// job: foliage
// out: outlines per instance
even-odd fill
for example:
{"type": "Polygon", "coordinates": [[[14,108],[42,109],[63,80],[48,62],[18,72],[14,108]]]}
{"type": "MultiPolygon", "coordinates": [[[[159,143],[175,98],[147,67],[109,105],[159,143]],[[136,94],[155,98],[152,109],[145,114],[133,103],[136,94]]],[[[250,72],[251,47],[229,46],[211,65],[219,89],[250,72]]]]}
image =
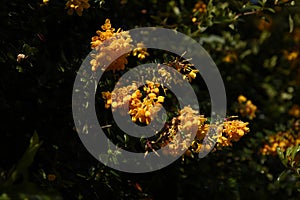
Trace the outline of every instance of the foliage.
{"type": "MultiPolygon", "coordinates": [[[[1,67],[0,109],[4,116],[1,120],[1,132],[0,199],[180,199],[220,198],[225,199],[299,199],[300,195],[299,191],[300,97],[300,11],[299,2],[290,0],[265,0],[259,1],[237,0],[230,1],[220,0],[200,0],[140,1],[114,0],[105,2],[101,0],[72,0],[68,1],[48,0],[41,1],[25,0],[13,0],[0,2],[1,27],[0,58],[1,67]],[[83,146],[74,127],[71,105],[73,83],[80,65],[91,49],[91,43],[99,40],[94,37],[97,30],[105,31],[111,29],[99,29],[109,18],[112,25],[125,31],[135,27],[158,26],[177,30],[192,37],[202,45],[215,61],[221,73],[226,87],[228,106],[228,115],[238,115],[240,120],[248,123],[250,131],[231,146],[222,147],[202,159],[188,153],[169,166],[158,171],[145,174],[128,174],[111,169],[96,161],[83,146]]],[[[149,50],[145,51],[140,45],[136,53],[125,58],[130,63],[140,63],[156,60],[172,63],[177,56],[164,56],[164,52],[149,50]]],[[[210,106],[206,86],[193,68],[183,75],[190,78],[195,88],[203,98],[200,106],[209,121],[210,106]]],[[[112,84],[104,81],[97,97],[97,107],[103,115],[102,120],[110,122],[111,116],[105,112],[105,105],[110,106],[106,92],[103,99],[101,92],[113,91],[112,84]]],[[[122,73],[116,70],[105,74],[106,80],[113,80],[114,74],[122,73]]],[[[156,95],[158,103],[166,103],[168,98],[158,100],[160,95],[156,95]]],[[[195,154],[198,148],[189,148],[195,154]]],[[[163,88],[159,86],[159,91],[163,92],[163,88]]]]}

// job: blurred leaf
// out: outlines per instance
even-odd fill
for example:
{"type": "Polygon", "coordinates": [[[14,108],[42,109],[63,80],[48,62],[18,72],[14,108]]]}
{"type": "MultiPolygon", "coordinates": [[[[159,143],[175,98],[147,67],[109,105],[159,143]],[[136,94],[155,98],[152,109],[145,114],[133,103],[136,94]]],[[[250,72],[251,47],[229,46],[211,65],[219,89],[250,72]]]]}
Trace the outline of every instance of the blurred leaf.
{"type": "MultiPolygon", "coordinates": [[[[35,131],[34,133],[30,140],[30,143],[27,149],[19,161],[16,166],[12,171],[8,179],[5,183],[5,185],[10,185],[14,183],[17,179],[18,177],[22,175],[26,175],[27,171],[27,169],[32,163],[37,152],[39,148],[42,144],[43,143],[39,141],[38,135],[35,131]]],[[[25,180],[23,181],[27,181],[25,176],[25,180]]]]}
{"type": "Polygon", "coordinates": [[[283,152],[280,148],[281,147],[277,147],[276,151],[277,149],[277,153],[281,161],[286,168],[287,166],[288,161],[283,152]]]}
{"type": "Polygon", "coordinates": [[[289,32],[292,33],[294,29],[294,21],[291,15],[289,15],[289,32]]]}

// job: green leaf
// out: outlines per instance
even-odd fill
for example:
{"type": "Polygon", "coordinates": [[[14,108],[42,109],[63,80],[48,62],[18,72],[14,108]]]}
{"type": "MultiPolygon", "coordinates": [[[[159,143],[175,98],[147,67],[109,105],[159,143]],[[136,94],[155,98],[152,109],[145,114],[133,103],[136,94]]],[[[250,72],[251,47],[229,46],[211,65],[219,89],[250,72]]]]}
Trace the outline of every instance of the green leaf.
{"type": "Polygon", "coordinates": [[[19,176],[24,175],[24,181],[26,181],[27,169],[32,163],[37,152],[39,148],[42,144],[42,142],[39,142],[38,134],[35,131],[32,137],[31,137],[29,146],[28,147],[22,157],[19,161],[16,166],[13,170],[5,184],[6,185],[10,185],[14,183],[19,176]]]}
{"type": "Polygon", "coordinates": [[[292,33],[294,29],[294,23],[293,19],[291,15],[289,15],[289,33],[292,33]]]}
{"type": "Polygon", "coordinates": [[[300,150],[300,145],[298,145],[291,148],[291,153],[290,154],[292,159],[294,160],[294,159],[296,155],[300,150]]]}
{"type": "Polygon", "coordinates": [[[283,164],[283,165],[287,167],[288,160],[287,159],[284,155],[285,154],[281,151],[280,147],[277,147],[277,153],[280,159],[283,164]]]}
{"type": "Polygon", "coordinates": [[[280,182],[286,179],[289,174],[289,171],[286,170],[284,171],[278,176],[277,181],[280,182]]]}

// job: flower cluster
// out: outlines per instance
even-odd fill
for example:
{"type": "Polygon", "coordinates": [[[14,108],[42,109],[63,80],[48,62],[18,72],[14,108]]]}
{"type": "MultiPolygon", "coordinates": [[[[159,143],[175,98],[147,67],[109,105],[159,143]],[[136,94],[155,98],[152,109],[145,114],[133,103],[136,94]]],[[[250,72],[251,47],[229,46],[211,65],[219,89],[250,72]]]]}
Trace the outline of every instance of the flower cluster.
{"type": "Polygon", "coordinates": [[[126,111],[126,105],[129,105],[129,101],[131,100],[131,96],[130,94],[138,89],[136,83],[132,83],[132,84],[127,86],[121,87],[116,87],[112,92],[106,91],[107,92],[102,92],[102,97],[105,101],[105,108],[109,108],[112,107],[112,111],[114,111],[117,109],[125,111],[120,113],[124,115],[125,113],[126,115],[125,109],[126,111]]]}
{"type": "MultiPolygon", "coordinates": [[[[193,10],[192,11],[194,15],[194,16],[205,13],[207,12],[207,5],[201,0],[199,0],[194,6],[193,10]]],[[[198,18],[194,17],[192,18],[192,22],[196,22],[198,20],[196,19],[198,18]]]]}
{"type": "Polygon", "coordinates": [[[223,124],[223,128],[222,135],[217,139],[218,146],[224,147],[228,146],[232,146],[232,142],[236,142],[239,141],[240,138],[250,131],[251,130],[247,127],[248,123],[249,122],[245,122],[238,120],[231,120],[229,121],[225,121],[223,124]]]}
{"type": "Polygon", "coordinates": [[[140,90],[136,90],[131,96],[131,98],[129,104],[129,114],[131,115],[132,119],[133,122],[137,122],[149,124],[151,120],[160,109],[164,100],[164,96],[159,96],[159,89],[160,85],[159,83],[155,83],[151,81],[146,81],[147,85],[142,90],[146,93],[146,97],[142,99],[143,95],[141,91],[140,90]]]}
{"type": "Polygon", "coordinates": [[[288,130],[289,131],[284,131],[276,133],[275,135],[271,135],[267,137],[267,142],[260,151],[263,155],[276,155],[277,153],[277,148],[280,148],[284,153],[288,147],[298,145],[300,144],[300,133],[296,134],[293,134],[292,131],[288,130]]]}
{"type": "Polygon", "coordinates": [[[247,98],[245,96],[241,95],[238,98],[238,108],[239,112],[243,117],[247,117],[251,120],[256,117],[257,106],[254,105],[251,100],[247,100],[247,98]]]}
{"type": "Polygon", "coordinates": [[[289,60],[287,61],[292,61],[297,59],[299,56],[299,55],[298,51],[293,51],[289,52],[286,50],[283,51],[283,52],[285,59],[289,60]]]}
{"type": "Polygon", "coordinates": [[[74,12],[75,11],[77,15],[82,16],[82,13],[84,9],[88,9],[90,7],[89,0],[68,0],[66,4],[66,5],[65,9],[68,9],[67,13],[70,15],[72,15],[74,12]]]}
{"type": "Polygon", "coordinates": [[[300,106],[296,104],[294,104],[289,111],[288,114],[296,118],[300,118],[300,106]]]}
{"type": "Polygon", "coordinates": [[[102,92],[102,97],[105,101],[105,108],[108,108],[106,109],[110,108],[110,107],[112,103],[112,94],[108,91],[104,92],[102,92]]]}
{"type": "Polygon", "coordinates": [[[50,0],[43,0],[43,3],[40,5],[48,5],[49,1],[50,0]]]}
{"type": "Polygon", "coordinates": [[[238,60],[238,57],[236,53],[235,52],[232,52],[228,53],[225,57],[224,56],[222,60],[227,63],[232,63],[238,60]]]}
{"type": "Polygon", "coordinates": [[[196,74],[200,71],[193,69],[193,64],[189,63],[189,60],[182,60],[181,58],[177,57],[176,58],[174,61],[167,62],[169,63],[163,63],[166,65],[175,68],[176,70],[182,74],[183,74],[183,78],[188,80],[190,82],[194,79],[196,78],[196,74]]]}
{"type": "Polygon", "coordinates": [[[169,144],[163,148],[163,153],[169,155],[176,156],[180,153],[186,149],[188,149],[193,139],[191,134],[197,130],[199,122],[199,116],[196,115],[196,111],[191,108],[190,106],[186,106],[181,110],[179,112],[179,116],[173,118],[171,126],[166,130],[165,134],[167,134],[167,140],[164,141],[164,144],[169,144]]]}
{"type": "Polygon", "coordinates": [[[199,13],[203,13],[207,11],[206,8],[207,7],[205,3],[201,0],[197,2],[194,7],[192,12],[194,13],[199,12],[199,13]]]}
{"type": "Polygon", "coordinates": [[[138,43],[136,49],[132,44],[132,39],[128,31],[123,31],[120,29],[116,30],[112,26],[109,19],[106,19],[105,24],[101,26],[102,31],[96,31],[97,35],[92,37],[91,46],[96,52],[95,54],[91,54],[93,58],[90,63],[92,66],[92,71],[96,71],[100,66],[102,70],[112,70],[113,72],[123,70],[125,69],[125,65],[128,64],[127,58],[130,54],[130,53],[133,48],[133,55],[138,57],[141,60],[148,56],[149,54],[144,47],[143,43],[138,43]]]}
{"type": "MultiPolygon", "coordinates": [[[[202,116],[199,118],[198,127],[198,131],[194,140],[191,145],[191,146],[190,150],[195,153],[198,153],[203,149],[208,151],[212,149],[214,144],[204,143],[203,144],[203,139],[207,134],[209,130],[213,131],[215,133],[211,137],[212,140],[217,139],[216,144],[218,149],[219,148],[230,146],[232,146],[232,142],[236,142],[247,133],[251,130],[247,127],[248,123],[240,120],[230,120],[226,121],[219,125],[215,124],[210,125],[206,123],[207,119],[202,116]]],[[[232,117],[228,118],[231,119],[232,117]]]]}
{"type": "Polygon", "coordinates": [[[101,28],[103,31],[98,30],[97,32],[96,30],[97,36],[92,36],[91,48],[94,49],[101,44],[106,40],[111,37],[112,37],[115,32],[115,29],[111,27],[111,23],[109,19],[106,19],[105,22],[105,24],[101,26],[101,28]]]}
{"type": "Polygon", "coordinates": [[[102,31],[97,31],[97,36],[92,37],[91,47],[97,52],[92,55],[92,59],[90,63],[92,66],[92,71],[96,71],[100,66],[102,70],[112,70],[113,72],[125,69],[125,66],[128,62],[126,57],[128,56],[133,46],[130,44],[132,41],[131,37],[127,31],[121,31],[119,30],[114,33],[115,29],[111,27],[110,21],[111,20],[107,19],[104,25],[100,27],[104,30],[102,31]]]}
{"type": "Polygon", "coordinates": [[[137,56],[138,58],[138,59],[142,60],[146,58],[146,56],[149,56],[149,54],[146,50],[148,49],[145,48],[143,43],[138,43],[137,46],[133,51],[133,56],[137,56]]]}

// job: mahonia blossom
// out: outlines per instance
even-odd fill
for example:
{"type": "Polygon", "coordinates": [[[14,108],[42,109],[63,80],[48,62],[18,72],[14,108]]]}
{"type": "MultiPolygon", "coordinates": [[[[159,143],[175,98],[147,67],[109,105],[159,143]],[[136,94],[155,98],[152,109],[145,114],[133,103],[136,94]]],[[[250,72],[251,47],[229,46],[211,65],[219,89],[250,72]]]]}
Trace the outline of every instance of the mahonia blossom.
{"type": "MultiPolygon", "coordinates": [[[[197,2],[194,7],[192,11],[195,17],[197,15],[200,15],[207,12],[207,5],[201,0],[197,2]]],[[[192,22],[194,22],[194,23],[198,20],[196,19],[198,18],[194,17],[192,18],[192,22]]]]}
{"type": "Polygon", "coordinates": [[[124,111],[126,110],[126,105],[128,106],[130,99],[131,101],[131,97],[130,93],[137,90],[138,88],[135,82],[130,85],[121,87],[116,87],[112,92],[106,91],[107,92],[102,92],[102,97],[105,101],[105,108],[109,108],[112,107],[112,111],[114,111],[117,109],[124,115],[128,112],[124,111]]]}
{"type": "Polygon", "coordinates": [[[90,63],[92,66],[92,71],[96,71],[99,66],[104,67],[101,69],[112,70],[113,72],[117,71],[124,70],[125,66],[128,62],[127,58],[130,54],[130,53],[133,48],[133,55],[137,57],[142,60],[149,55],[144,47],[143,43],[138,43],[136,49],[132,44],[132,39],[128,31],[123,31],[119,28],[116,32],[112,27],[109,19],[105,19],[105,24],[101,26],[102,31],[96,31],[97,35],[92,37],[91,48],[95,50],[97,54],[92,54],[93,58],[90,63]],[[117,58],[113,61],[112,58],[117,58]]]}
{"type": "Polygon", "coordinates": [[[42,6],[43,5],[48,5],[49,1],[50,0],[43,0],[42,6]]]}
{"type": "Polygon", "coordinates": [[[138,43],[137,46],[133,51],[133,56],[137,56],[140,60],[142,60],[146,58],[146,56],[149,56],[149,53],[148,53],[146,48],[145,48],[143,43],[138,43]]]}
{"type": "Polygon", "coordinates": [[[206,8],[207,7],[205,3],[201,0],[197,2],[194,7],[192,11],[194,13],[198,12],[203,13],[207,11],[206,8]]]}
{"type": "MultiPolygon", "coordinates": [[[[92,36],[91,48],[94,49],[101,44],[106,40],[111,37],[112,37],[115,32],[115,29],[111,27],[111,24],[109,19],[106,19],[105,22],[105,24],[101,26],[101,27],[103,31],[98,30],[97,32],[96,30],[97,36],[92,36]]],[[[118,32],[121,30],[116,31],[118,32]]]]}
{"type": "Polygon", "coordinates": [[[125,69],[125,66],[128,62],[126,58],[133,47],[131,44],[132,40],[130,35],[128,31],[122,31],[119,29],[116,33],[114,28],[111,27],[110,19],[106,19],[105,24],[100,27],[104,30],[103,31],[97,30],[97,36],[92,37],[91,48],[97,52],[92,55],[92,59],[90,63],[92,66],[92,71],[96,71],[101,65],[102,70],[112,70],[113,72],[125,69]],[[111,60],[116,57],[118,59],[111,60]],[[123,55],[120,58],[119,55],[123,55]]]}
{"type": "Polygon", "coordinates": [[[102,97],[105,101],[105,108],[110,108],[111,106],[114,112],[117,108],[124,116],[126,113],[126,106],[130,105],[128,113],[132,118],[132,122],[137,122],[148,124],[152,121],[151,120],[160,109],[165,97],[159,95],[159,89],[160,85],[159,83],[155,83],[151,81],[146,81],[147,85],[143,89],[146,95],[146,97],[142,99],[143,95],[141,91],[137,87],[136,83],[125,87],[119,87],[111,92],[107,91],[102,93],[102,97]]]}
{"type": "Polygon", "coordinates": [[[167,134],[168,132],[168,137],[167,141],[164,141],[165,144],[169,144],[163,148],[163,153],[168,155],[177,156],[178,156],[178,154],[186,149],[188,149],[193,139],[191,133],[197,130],[199,122],[199,119],[196,114],[197,112],[194,110],[189,106],[185,106],[182,110],[179,111],[179,116],[172,119],[172,123],[170,127],[166,132],[167,134]]]}
{"type": "Polygon", "coordinates": [[[285,59],[289,60],[287,61],[292,61],[297,59],[299,56],[299,55],[298,51],[294,51],[288,52],[287,50],[283,50],[283,52],[285,59]]]}
{"type": "Polygon", "coordinates": [[[238,58],[236,53],[235,52],[231,52],[227,54],[222,60],[227,63],[232,63],[236,61],[237,61],[238,58]]]}
{"type": "Polygon", "coordinates": [[[287,131],[279,132],[274,135],[271,135],[267,137],[267,142],[260,150],[260,152],[264,155],[273,155],[273,156],[277,154],[277,149],[278,147],[282,150],[280,151],[286,151],[287,148],[291,146],[299,145],[300,143],[300,132],[296,134],[294,134],[289,130],[287,131]]]}
{"type": "Polygon", "coordinates": [[[191,145],[191,148],[187,151],[187,155],[193,155],[189,152],[191,151],[195,153],[198,153],[203,149],[208,151],[212,149],[212,144],[207,143],[203,144],[203,140],[204,138],[207,134],[210,129],[216,133],[216,137],[212,136],[214,138],[211,139],[217,139],[216,143],[217,147],[218,148],[232,146],[232,142],[236,142],[247,133],[251,130],[247,127],[248,123],[249,122],[244,122],[240,120],[228,120],[234,117],[231,117],[221,124],[217,125],[218,124],[213,124],[211,125],[206,123],[207,119],[203,117],[205,116],[201,116],[199,117],[198,130],[196,136],[194,140],[191,145]]]}
{"type": "Polygon", "coordinates": [[[251,120],[256,117],[256,113],[255,115],[257,108],[258,107],[254,105],[251,100],[247,100],[247,98],[245,96],[241,95],[238,98],[238,107],[239,113],[240,113],[242,117],[247,117],[251,120]]]}
{"type": "Polygon", "coordinates": [[[217,145],[223,147],[228,146],[232,146],[232,141],[236,142],[239,141],[240,138],[250,131],[250,129],[246,126],[250,123],[237,120],[232,120],[228,121],[225,121],[223,124],[223,129],[222,134],[219,138],[218,136],[217,144],[218,143],[217,145]]]}
{"type": "Polygon", "coordinates": [[[164,96],[159,96],[159,89],[160,85],[159,83],[155,83],[151,81],[146,81],[147,85],[143,89],[146,94],[146,97],[141,100],[142,96],[143,96],[140,90],[137,90],[132,94],[129,106],[129,114],[131,115],[133,123],[134,122],[139,121],[139,122],[149,124],[151,121],[151,117],[153,118],[155,115],[160,109],[164,100],[164,96]]]}
{"type": "MultiPolygon", "coordinates": [[[[179,72],[183,74],[183,79],[187,79],[189,82],[193,82],[191,81],[196,78],[196,74],[200,72],[199,71],[195,69],[192,68],[193,66],[194,65],[188,62],[190,60],[182,60],[179,58],[177,56],[175,60],[164,64],[171,67],[175,69],[179,72]]],[[[159,72],[162,73],[162,72],[163,71],[159,72]]]]}
{"type": "Polygon", "coordinates": [[[82,16],[82,13],[84,9],[88,9],[90,7],[89,0],[68,0],[66,4],[65,10],[66,9],[68,9],[67,13],[70,15],[71,15],[74,13],[74,9],[77,15],[82,16]]]}

